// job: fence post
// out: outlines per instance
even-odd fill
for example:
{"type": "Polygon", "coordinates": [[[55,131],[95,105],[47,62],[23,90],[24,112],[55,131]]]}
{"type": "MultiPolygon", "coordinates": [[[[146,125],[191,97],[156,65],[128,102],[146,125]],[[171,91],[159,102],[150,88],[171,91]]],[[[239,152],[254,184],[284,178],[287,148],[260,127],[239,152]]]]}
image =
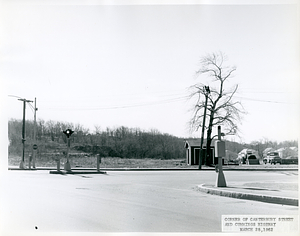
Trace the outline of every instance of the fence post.
{"type": "Polygon", "coordinates": [[[101,158],[99,154],[97,154],[97,170],[99,173],[100,169],[101,158]]]}
{"type": "Polygon", "coordinates": [[[33,155],[29,154],[29,168],[31,171],[31,166],[32,156],[33,155]]]}
{"type": "Polygon", "coordinates": [[[57,171],[60,172],[60,153],[56,153],[57,169],[57,171]]]}

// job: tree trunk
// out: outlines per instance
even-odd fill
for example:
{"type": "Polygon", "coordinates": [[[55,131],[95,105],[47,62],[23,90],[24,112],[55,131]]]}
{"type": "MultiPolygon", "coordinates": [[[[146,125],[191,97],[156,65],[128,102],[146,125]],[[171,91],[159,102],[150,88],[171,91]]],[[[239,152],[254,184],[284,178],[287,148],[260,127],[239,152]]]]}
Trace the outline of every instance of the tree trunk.
{"type": "Polygon", "coordinates": [[[211,166],[213,162],[212,163],[213,158],[211,154],[212,154],[210,150],[211,148],[211,141],[212,143],[211,135],[212,131],[211,129],[211,125],[207,131],[207,137],[206,150],[205,161],[207,166],[211,166]]]}
{"type": "Polygon", "coordinates": [[[207,136],[206,151],[205,159],[206,163],[207,166],[211,166],[213,162],[213,157],[211,151],[210,152],[212,140],[211,137],[213,124],[214,116],[214,112],[212,112],[213,111],[215,110],[216,104],[214,104],[211,111],[210,115],[209,124],[207,132],[207,136]]]}

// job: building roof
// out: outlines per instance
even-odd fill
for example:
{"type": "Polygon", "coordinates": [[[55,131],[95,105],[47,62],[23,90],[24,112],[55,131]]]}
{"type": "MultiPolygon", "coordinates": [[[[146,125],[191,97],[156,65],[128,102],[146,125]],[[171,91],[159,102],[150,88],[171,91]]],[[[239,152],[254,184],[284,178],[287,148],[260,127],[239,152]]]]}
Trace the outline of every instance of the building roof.
{"type": "MultiPolygon", "coordinates": [[[[200,138],[197,138],[193,139],[189,139],[185,140],[185,148],[192,147],[200,147],[201,140],[200,138]]],[[[213,139],[211,145],[211,147],[213,147],[216,140],[217,139],[213,139]]],[[[203,147],[206,147],[206,139],[204,139],[203,142],[203,147]]]]}
{"type": "Polygon", "coordinates": [[[270,147],[268,148],[267,148],[262,152],[265,154],[272,151],[274,151],[276,150],[270,147]]]}
{"type": "Polygon", "coordinates": [[[257,151],[253,149],[246,148],[244,149],[237,154],[245,154],[256,153],[257,151]]]}
{"type": "Polygon", "coordinates": [[[185,140],[185,148],[188,148],[189,146],[191,147],[196,147],[194,146],[199,147],[200,147],[201,139],[187,139],[189,140],[185,140]]]}

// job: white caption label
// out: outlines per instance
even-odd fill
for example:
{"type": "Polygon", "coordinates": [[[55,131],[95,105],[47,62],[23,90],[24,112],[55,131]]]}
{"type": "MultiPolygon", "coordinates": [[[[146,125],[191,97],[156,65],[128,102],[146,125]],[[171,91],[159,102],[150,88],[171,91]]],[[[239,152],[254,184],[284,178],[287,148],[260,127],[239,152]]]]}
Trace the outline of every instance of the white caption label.
{"type": "Polygon", "coordinates": [[[222,215],[222,232],[252,232],[256,233],[261,232],[298,232],[298,215],[285,215],[281,216],[275,215],[222,215]]]}

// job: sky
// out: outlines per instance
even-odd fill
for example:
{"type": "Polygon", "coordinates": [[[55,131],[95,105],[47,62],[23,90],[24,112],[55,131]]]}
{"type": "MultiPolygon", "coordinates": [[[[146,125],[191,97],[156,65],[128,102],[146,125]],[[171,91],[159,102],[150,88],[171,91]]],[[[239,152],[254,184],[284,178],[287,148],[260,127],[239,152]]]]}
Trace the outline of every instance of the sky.
{"type": "MultiPolygon", "coordinates": [[[[300,128],[299,91],[300,87],[299,72],[299,5],[297,1],[258,1],[260,4],[246,4],[250,1],[222,1],[192,1],[188,4],[181,1],[158,1],[155,5],[145,1],[102,1],[77,1],[71,5],[69,1],[8,1],[1,1],[1,18],[0,71],[2,123],[10,119],[22,119],[23,103],[17,98],[37,99],[37,119],[79,123],[94,133],[96,125],[102,129],[124,126],[148,131],[152,129],[180,137],[200,137],[200,130],[191,132],[188,125],[192,115],[191,110],[193,102],[187,99],[190,86],[201,82],[209,85],[209,78],[195,75],[200,66],[200,58],[208,54],[221,51],[227,55],[226,65],[238,67],[227,86],[240,85],[235,99],[241,102],[246,112],[239,127],[240,131],[239,136],[227,136],[228,140],[249,143],[253,141],[269,140],[273,141],[298,140],[300,128]]],[[[33,120],[33,111],[27,104],[26,119],[33,120]]]]}

